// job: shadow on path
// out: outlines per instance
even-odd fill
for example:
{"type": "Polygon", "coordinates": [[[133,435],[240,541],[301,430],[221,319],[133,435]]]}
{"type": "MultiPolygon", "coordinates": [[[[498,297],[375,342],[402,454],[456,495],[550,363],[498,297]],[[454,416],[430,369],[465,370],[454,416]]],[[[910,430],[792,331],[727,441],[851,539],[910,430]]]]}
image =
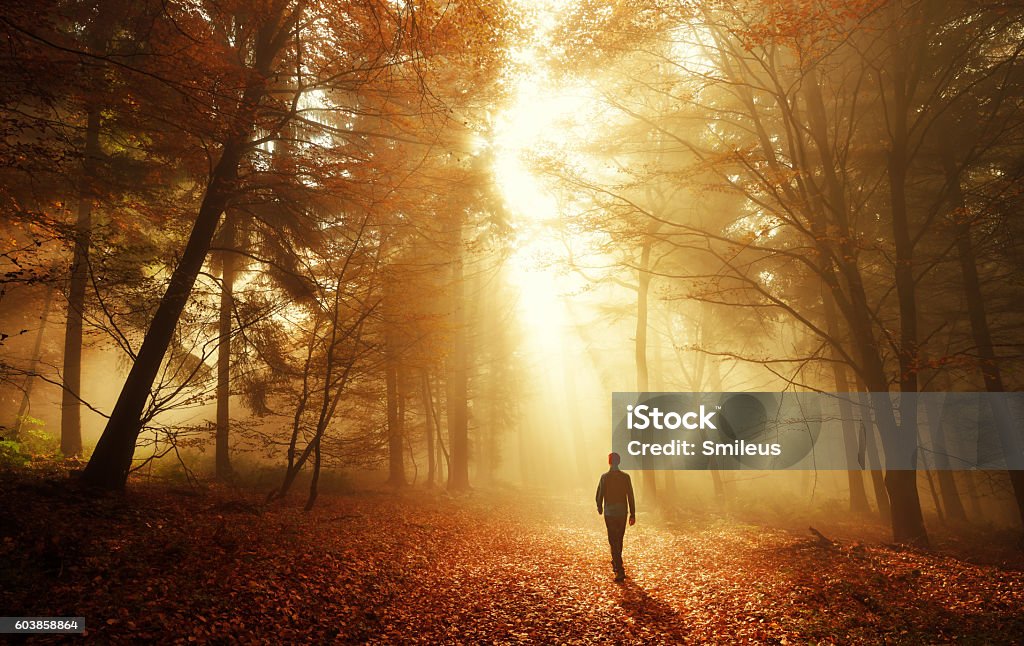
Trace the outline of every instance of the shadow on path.
{"type": "Polygon", "coordinates": [[[664,635],[671,635],[680,639],[685,638],[688,632],[685,627],[683,616],[669,604],[653,597],[645,590],[631,579],[620,583],[621,593],[619,604],[634,621],[638,627],[649,627],[653,633],[664,635]]]}

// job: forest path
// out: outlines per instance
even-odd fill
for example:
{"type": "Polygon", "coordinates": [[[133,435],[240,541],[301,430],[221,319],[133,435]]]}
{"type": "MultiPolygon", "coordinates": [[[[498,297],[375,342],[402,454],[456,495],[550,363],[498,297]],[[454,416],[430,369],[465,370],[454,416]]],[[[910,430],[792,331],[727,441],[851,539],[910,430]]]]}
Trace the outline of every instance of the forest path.
{"type": "Polygon", "coordinates": [[[948,556],[845,541],[830,545],[809,536],[716,518],[691,519],[672,529],[650,526],[644,513],[626,535],[625,562],[629,578],[624,584],[613,583],[604,525],[588,496],[572,500],[508,493],[493,496],[477,492],[457,498],[417,491],[324,496],[313,513],[303,514],[294,500],[265,507],[255,498],[216,490],[199,495],[148,485],[133,485],[126,496],[92,500],[60,484],[0,482],[0,494],[13,503],[0,511],[0,606],[10,615],[85,616],[90,633],[103,643],[128,641],[246,643],[595,643],[938,643],[966,637],[973,643],[1008,643],[1024,632],[1024,574],[1017,568],[977,565],[948,556]]]}
{"type": "Polygon", "coordinates": [[[387,552],[404,555],[413,567],[403,568],[404,587],[377,615],[384,640],[420,637],[427,641],[516,641],[550,643],[782,643],[937,643],[967,635],[981,643],[1014,643],[1024,629],[1024,574],[920,552],[854,542],[827,544],[810,535],[705,517],[668,530],[644,524],[646,514],[626,533],[624,559],[629,578],[622,584],[614,583],[604,524],[587,496],[580,502],[546,498],[492,502],[481,499],[451,510],[444,505],[403,513],[408,529],[387,552]]]}

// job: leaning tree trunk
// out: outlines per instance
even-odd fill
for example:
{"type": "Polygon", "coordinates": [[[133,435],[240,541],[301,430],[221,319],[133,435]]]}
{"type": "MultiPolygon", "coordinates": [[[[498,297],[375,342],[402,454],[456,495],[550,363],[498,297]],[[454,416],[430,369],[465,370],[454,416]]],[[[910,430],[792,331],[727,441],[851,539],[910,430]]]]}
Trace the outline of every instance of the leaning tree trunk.
{"type": "Polygon", "coordinates": [[[245,138],[237,138],[226,145],[214,170],[184,251],[170,279],[169,285],[159,305],[106,426],[93,454],[82,475],[84,483],[101,488],[119,490],[125,485],[131,466],[137,439],[141,430],[143,410],[181,314],[187,302],[210,247],[221,216],[237,183],[239,164],[246,146],[245,138]]]}

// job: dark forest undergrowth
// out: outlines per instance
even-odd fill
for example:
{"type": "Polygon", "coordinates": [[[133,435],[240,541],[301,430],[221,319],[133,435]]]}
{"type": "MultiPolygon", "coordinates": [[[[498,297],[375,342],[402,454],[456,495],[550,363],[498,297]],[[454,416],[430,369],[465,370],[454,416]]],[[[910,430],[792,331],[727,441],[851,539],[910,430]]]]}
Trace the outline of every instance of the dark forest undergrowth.
{"type": "MultiPolygon", "coordinates": [[[[264,506],[260,495],[213,487],[199,490],[133,482],[125,495],[92,498],[54,477],[0,475],[0,607],[7,616],[85,616],[90,640],[99,643],[151,642],[280,643],[306,642],[539,643],[949,643],[1014,643],[1024,631],[1024,575],[1019,558],[1007,560],[997,546],[938,539],[935,552],[902,549],[879,541],[858,541],[822,526],[831,543],[806,532],[710,516],[681,518],[669,529],[644,516],[626,535],[626,584],[613,583],[602,523],[589,501],[474,493],[454,498],[442,493],[372,491],[323,497],[311,513],[302,513],[299,499],[264,506]]],[[[39,636],[29,643],[80,640],[76,637],[39,636]]]]}

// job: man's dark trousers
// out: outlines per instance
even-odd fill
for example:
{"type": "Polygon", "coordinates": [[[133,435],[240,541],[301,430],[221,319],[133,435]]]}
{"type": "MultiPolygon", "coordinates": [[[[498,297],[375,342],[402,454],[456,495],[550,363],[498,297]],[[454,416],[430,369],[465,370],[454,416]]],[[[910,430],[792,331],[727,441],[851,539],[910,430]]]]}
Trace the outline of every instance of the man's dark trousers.
{"type": "Polygon", "coordinates": [[[617,574],[624,574],[624,570],[622,558],[623,541],[627,520],[627,516],[611,516],[605,515],[605,520],[612,557],[613,568],[617,574]]]}

